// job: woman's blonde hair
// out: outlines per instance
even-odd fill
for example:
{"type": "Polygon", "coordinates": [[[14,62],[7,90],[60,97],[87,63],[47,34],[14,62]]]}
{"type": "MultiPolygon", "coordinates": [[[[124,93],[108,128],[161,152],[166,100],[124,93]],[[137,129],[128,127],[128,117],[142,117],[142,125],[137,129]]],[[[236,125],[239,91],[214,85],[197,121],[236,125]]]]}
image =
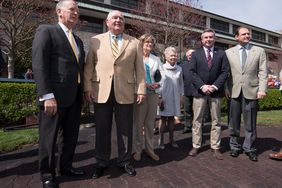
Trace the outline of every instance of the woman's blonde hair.
{"type": "Polygon", "coordinates": [[[150,39],[151,39],[154,46],[155,42],[155,38],[150,34],[144,34],[140,37],[139,38],[139,39],[141,47],[143,47],[144,43],[150,39]]]}

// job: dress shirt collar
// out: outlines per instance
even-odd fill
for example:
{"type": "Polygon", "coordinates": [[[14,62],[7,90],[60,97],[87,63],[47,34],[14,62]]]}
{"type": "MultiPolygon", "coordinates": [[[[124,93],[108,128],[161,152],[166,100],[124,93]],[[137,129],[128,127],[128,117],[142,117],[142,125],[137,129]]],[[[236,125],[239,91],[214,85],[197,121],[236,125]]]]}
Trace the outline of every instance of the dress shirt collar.
{"type": "Polygon", "coordinates": [[[250,44],[248,43],[244,46],[243,46],[239,44],[237,45],[239,50],[242,50],[240,49],[245,48],[247,50],[251,49],[250,48],[250,44]]]}
{"type": "Polygon", "coordinates": [[[208,50],[209,49],[210,49],[212,54],[214,50],[214,46],[210,48],[206,48],[206,47],[203,46],[203,48],[206,54],[208,50]]]}
{"type": "Polygon", "coordinates": [[[59,22],[58,23],[64,32],[67,34],[70,29],[67,28],[63,23],[59,22]]]}
{"type": "Polygon", "coordinates": [[[122,34],[115,35],[110,32],[108,33],[110,33],[110,37],[113,38],[115,36],[117,40],[122,40],[122,34]]]}

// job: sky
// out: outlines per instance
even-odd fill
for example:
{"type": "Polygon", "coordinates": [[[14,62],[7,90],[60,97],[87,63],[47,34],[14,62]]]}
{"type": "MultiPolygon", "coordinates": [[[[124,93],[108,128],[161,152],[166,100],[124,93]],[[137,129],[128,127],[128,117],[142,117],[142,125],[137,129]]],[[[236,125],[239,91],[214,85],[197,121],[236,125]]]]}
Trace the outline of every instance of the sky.
{"type": "Polygon", "coordinates": [[[282,0],[199,0],[199,4],[202,6],[202,10],[206,11],[236,20],[266,29],[271,31],[275,31],[282,30],[282,0]]]}

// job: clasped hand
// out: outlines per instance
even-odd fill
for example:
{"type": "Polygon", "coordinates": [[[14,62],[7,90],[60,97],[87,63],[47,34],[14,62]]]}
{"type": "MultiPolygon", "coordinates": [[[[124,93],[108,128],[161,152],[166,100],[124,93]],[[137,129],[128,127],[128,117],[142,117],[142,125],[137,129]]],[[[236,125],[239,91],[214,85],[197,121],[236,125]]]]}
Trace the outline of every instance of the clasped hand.
{"type": "Polygon", "coordinates": [[[201,91],[207,95],[211,94],[212,93],[216,90],[212,85],[204,85],[201,90],[203,90],[201,91]]]}

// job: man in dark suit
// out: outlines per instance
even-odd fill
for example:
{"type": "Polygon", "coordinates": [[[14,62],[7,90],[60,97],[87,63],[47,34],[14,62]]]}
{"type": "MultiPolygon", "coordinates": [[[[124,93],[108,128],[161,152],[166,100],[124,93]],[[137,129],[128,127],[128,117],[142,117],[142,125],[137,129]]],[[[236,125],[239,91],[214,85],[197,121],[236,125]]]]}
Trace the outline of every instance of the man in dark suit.
{"type": "Polygon", "coordinates": [[[208,102],[211,115],[211,133],[210,146],[212,151],[215,158],[221,160],[222,158],[221,152],[219,151],[221,138],[220,139],[221,129],[220,121],[221,111],[221,101],[224,94],[224,84],[227,78],[229,69],[229,64],[225,52],[214,47],[215,39],[215,32],[211,29],[207,29],[203,31],[201,36],[201,40],[203,47],[197,50],[192,54],[191,65],[191,70],[193,79],[193,83],[197,91],[194,96],[193,101],[193,111],[194,115],[192,133],[193,149],[189,153],[190,156],[196,156],[201,145],[202,139],[202,122],[204,114],[205,109],[208,102]]]}
{"type": "Polygon", "coordinates": [[[125,24],[123,14],[119,11],[113,11],[108,14],[106,22],[109,31],[105,33],[92,37],[90,43],[90,47],[85,66],[84,73],[85,82],[84,86],[85,94],[87,101],[92,102],[94,101],[96,130],[96,154],[97,166],[94,171],[92,178],[98,178],[102,175],[104,171],[109,165],[111,153],[111,138],[112,118],[114,113],[117,130],[118,153],[117,164],[120,167],[130,176],[136,176],[135,168],[130,163],[132,151],[133,108],[135,100],[139,104],[144,101],[146,92],[145,73],[142,50],[137,39],[123,33],[125,24]],[[135,98],[135,92],[137,95],[135,98]]]}
{"type": "Polygon", "coordinates": [[[245,136],[244,142],[242,148],[251,161],[257,161],[256,149],[254,145],[256,138],[256,122],[258,106],[258,100],[263,99],[266,95],[268,77],[267,70],[267,60],[265,52],[263,48],[249,44],[250,38],[250,32],[248,28],[240,27],[236,30],[235,37],[239,44],[227,50],[226,53],[230,63],[230,68],[231,72],[230,79],[233,79],[229,83],[229,88],[231,88],[230,115],[229,130],[230,128],[230,145],[231,151],[230,155],[233,157],[237,157],[241,151],[241,146],[239,142],[240,133],[241,115],[242,112],[244,118],[245,136]]]}
{"type": "Polygon", "coordinates": [[[184,94],[185,98],[184,102],[185,120],[184,126],[183,133],[186,133],[191,132],[192,128],[193,110],[192,111],[193,97],[193,93],[197,91],[194,90],[196,90],[193,84],[192,79],[192,73],[190,72],[191,66],[191,61],[192,53],[196,50],[192,49],[188,49],[186,53],[187,61],[186,61],[181,65],[183,73],[184,89],[184,94]]]}
{"type": "Polygon", "coordinates": [[[54,25],[42,25],[37,29],[33,43],[32,52],[32,66],[34,73],[34,77],[37,88],[39,110],[39,169],[42,182],[44,187],[58,187],[55,178],[55,147],[58,136],[58,149],[57,172],[62,175],[76,176],[85,174],[84,172],[73,168],[72,163],[78,136],[83,92],[82,86],[83,84],[83,70],[85,54],[82,41],[76,35],[72,34],[72,29],[78,21],[79,12],[77,3],[72,0],[60,0],[57,4],[56,9],[59,23],[54,25]]]}

